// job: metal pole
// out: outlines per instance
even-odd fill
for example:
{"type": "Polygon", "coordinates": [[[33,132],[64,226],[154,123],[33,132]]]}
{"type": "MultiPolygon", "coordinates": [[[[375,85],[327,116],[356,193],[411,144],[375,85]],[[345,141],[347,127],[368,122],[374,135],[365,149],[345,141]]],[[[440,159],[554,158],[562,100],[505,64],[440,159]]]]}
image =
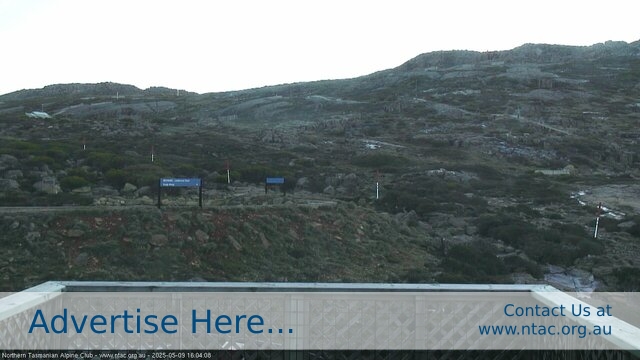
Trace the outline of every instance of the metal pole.
{"type": "Polygon", "coordinates": [[[599,222],[600,215],[601,213],[602,205],[603,204],[599,203],[596,214],[596,220],[594,234],[594,238],[597,238],[599,222]]]}
{"type": "Polygon", "coordinates": [[[380,199],[379,198],[379,172],[377,169],[375,174],[376,182],[376,200],[380,199]]]}
{"type": "Polygon", "coordinates": [[[163,180],[159,179],[158,186],[158,200],[157,205],[159,209],[161,206],[161,195],[162,181],[163,180]]]}

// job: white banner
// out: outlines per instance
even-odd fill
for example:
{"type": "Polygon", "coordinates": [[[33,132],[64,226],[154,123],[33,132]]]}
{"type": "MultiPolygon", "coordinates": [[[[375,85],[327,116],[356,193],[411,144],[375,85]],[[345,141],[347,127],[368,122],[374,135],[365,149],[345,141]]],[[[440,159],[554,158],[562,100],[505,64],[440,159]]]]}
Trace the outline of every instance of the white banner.
{"type": "Polygon", "coordinates": [[[3,295],[0,301],[0,348],[16,350],[223,350],[510,350],[640,350],[640,330],[630,323],[638,323],[640,300],[639,293],[593,293],[589,299],[580,299],[561,292],[476,292],[108,292],[67,292],[49,293],[27,292],[3,295]]]}

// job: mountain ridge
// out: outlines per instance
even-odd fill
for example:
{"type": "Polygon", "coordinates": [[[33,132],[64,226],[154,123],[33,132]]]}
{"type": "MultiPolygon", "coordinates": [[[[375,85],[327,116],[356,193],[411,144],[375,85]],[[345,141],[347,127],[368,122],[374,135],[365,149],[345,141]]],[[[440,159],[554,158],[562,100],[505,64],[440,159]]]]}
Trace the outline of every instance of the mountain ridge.
{"type": "Polygon", "coordinates": [[[594,60],[606,56],[632,56],[640,58],[640,40],[629,43],[622,41],[611,41],[585,46],[537,43],[527,43],[509,50],[488,51],[483,52],[470,50],[440,50],[420,54],[398,66],[394,68],[380,70],[367,75],[351,78],[331,80],[331,79],[268,85],[263,87],[229,91],[197,93],[188,90],[176,89],[159,86],[154,86],[144,89],[128,84],[111,82],[89,83],[67,83],[51,84],[39,89],[24,89],[11,92],[0,96],[0,101],[24,100],[40,97],[49,97],[65,95],[101,96],[118,94],[122,96],[142,95],[152,93],[159,94],[173,94],[180,90],[183,94],[198,95],[229,93],[234,93],[287,86],[311,84],[323,82],[356,80],[395,71],[403,71],[422,70],[439,66],[449,67],[472,63],[504,61],[510,63],[525,62],[550,63],[562,61],[575,57],[594,60]]]}

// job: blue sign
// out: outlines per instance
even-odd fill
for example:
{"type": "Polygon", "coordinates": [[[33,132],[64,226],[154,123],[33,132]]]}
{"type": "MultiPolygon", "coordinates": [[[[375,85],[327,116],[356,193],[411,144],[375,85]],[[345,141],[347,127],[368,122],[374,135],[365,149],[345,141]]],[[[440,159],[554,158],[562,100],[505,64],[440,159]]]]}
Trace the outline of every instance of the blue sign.
{"type": "Polygon", "coordinates": [[[197,178],[160,178],[160,186],[163,187],[201,187],[201,179],[197,178]]]}
{"type": "Polygon", "coordinates": [[[285,180],[284,177],[279,177],[273,178],[267,177],[266,180],[266,184],[284,184],[285,180]]]}

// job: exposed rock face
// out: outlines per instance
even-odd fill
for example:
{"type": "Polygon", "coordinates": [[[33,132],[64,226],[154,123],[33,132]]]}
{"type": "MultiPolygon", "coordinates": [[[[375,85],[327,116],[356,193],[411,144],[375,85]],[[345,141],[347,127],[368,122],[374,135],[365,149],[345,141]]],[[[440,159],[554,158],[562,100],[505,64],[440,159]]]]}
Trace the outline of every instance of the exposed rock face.
{"type": "Polygon", "coordinates": [[[591,293],[600,287],[600,283],[594,279],[594,275],[586,271],[574,268],[567,269],[557,266],[549,265],[547,268],[547,272],[545,275],[545,280],[554,286],[564,290],[591,293]]]}

